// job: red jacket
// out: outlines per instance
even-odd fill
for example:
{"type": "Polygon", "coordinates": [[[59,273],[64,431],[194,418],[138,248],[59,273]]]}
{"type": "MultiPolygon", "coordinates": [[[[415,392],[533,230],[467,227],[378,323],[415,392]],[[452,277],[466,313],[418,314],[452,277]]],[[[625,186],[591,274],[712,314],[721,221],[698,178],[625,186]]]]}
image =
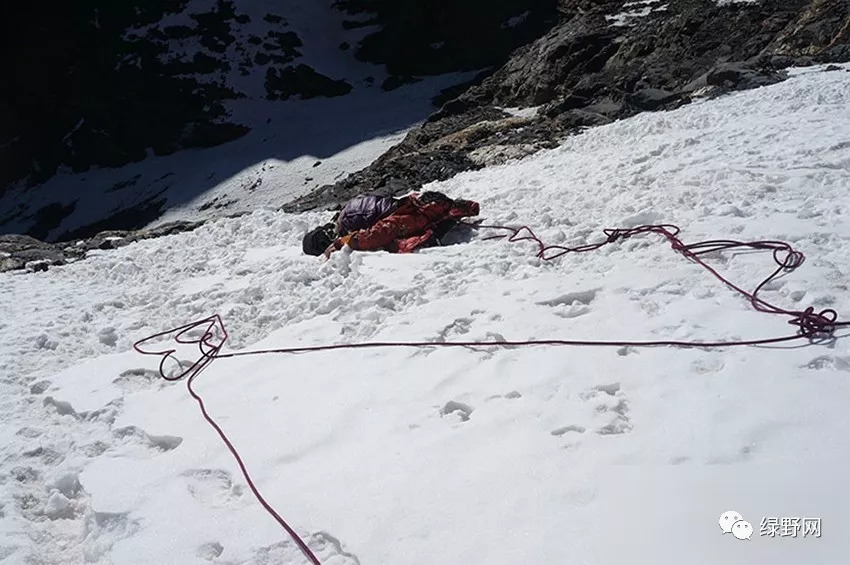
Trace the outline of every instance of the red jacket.
{"type": "Polygon", "coordinates": [[[458,220],[464,217],[479,215],[479,204],[473,201],[448,199],[429,202],[424,204],[420,202],[418,194],[412,194],[391,214],[379,220],[369,228],[356,231],[335,241],[334,247],[338,249],[347,244],[354,250],[367,251],[385,250],[390,252],[409,253],[422,245],[433,236],[433,227],[444,220],[458,220]]]}

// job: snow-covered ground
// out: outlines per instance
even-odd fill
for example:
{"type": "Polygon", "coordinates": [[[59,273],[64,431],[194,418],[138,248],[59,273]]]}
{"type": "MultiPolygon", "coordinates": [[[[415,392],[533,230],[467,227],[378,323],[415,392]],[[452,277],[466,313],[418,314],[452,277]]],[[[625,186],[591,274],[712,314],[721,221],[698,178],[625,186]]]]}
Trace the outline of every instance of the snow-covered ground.
{"type": "Polygon", "coordinates": [[[668,4],[661,4],[660,0],[637,0],[639,1],[629,2],[623,5],[623,9],[628,10],[614,15],[606,15],[605,19],[612,22],[610,26],[623,27],[634,23],[634,20],[648,16],[654,12],[663,12],[667,10],[668,4]]]}
{"type": "MultiPolygon", "coordinates": [[[[195,382],[209,409],[239,448],[260,490],[328,565],[580,563],[588,564],[845,563],[850,555],[850,493],[843,487],[850,458],[846,432],[850,423],[850,344],[845,331],[832,343],[716,350],[608,348],[377,349],[218,359],[195,382]],[[785,536],[761,536],[761,519],[820,519],[820,538],[786,524],[785,536]],[[748,542],[721,533],[717,520],[727,510],[739,512],[756,530],[748,542]]],[[[325,215],[258,212],[238,219],[218,220],[192,232],[138,243],[40,274],[0,274],[0,562],[12,564],[302,564],[308,561],[253,498],[235,463],[181,384],[156,379],[156,360],[132,352],[133,341],[219,312],[232,336],[226,351],[368,340],[639,339],[733,339],[786,335],[786,318],[762,314],[652,235],[546,264],[533,256],[533,245],[479,240],[404,256],[338,253],[328,264],[300,254],[300,235],[325,215]]],[[[787,240],[808,256],[804,266],[765,290],[764,298],[787,308],[830,307],[849,316],[850,230],[850,73],[801,70],[782,84],[597,127],[521,162],[461,175],[430,188],[479,201],[489,222],[533,225],[548,243],[598,241],[602,228],[657,222],[678,223],[686,242],[715,238],[787,240]]],[[[711,259],[731,279],[751,288],[774,268],[767,254],[725,253],[711,259]]]]}

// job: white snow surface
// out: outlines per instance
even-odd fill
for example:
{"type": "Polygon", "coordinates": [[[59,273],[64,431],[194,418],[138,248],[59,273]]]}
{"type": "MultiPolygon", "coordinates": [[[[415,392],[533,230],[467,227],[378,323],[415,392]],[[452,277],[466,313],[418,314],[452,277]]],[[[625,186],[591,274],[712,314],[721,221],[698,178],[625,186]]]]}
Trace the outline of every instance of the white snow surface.
{"type": "MultiPolygon", "coordinates": [[[[831,343],[719,349],[553,347],[436,349],[371,349],[216,359],[195,382],[209,409],[241,452],[258,488],[328,565],[580,563],[585,564],[845,563],[850,554],[848,492],[843,486],[850,458],[846,432],[850,423],[850,341],[841,330],[831,343]],[[822,536],[760,536],[760,520],[768,518],[821,518],[822,536]],[[733,509],[754,525],[749,542],[721,534],[717,518],[733,509]]],[[[180,383],[156,378],[157,360],[132,352],[133,341],[218,312],[232,335],[224,351],[379,340],[646,339],[713,340],[778,336],[792,331],[784,317],[763,314],[654,236],[633,238],[596,252],[543,263],[528,243],[485,240],[483,233],[467,242],[408,255],[339,252],[327,263],[300,254],[300,236],[325,215],[260,211],[241,218],[215,220],[193,232],[140,242],[43,273],[0,274],[0,564],[305,564],[296,546],[253,498],[235,462],[180,383]]],[[[600,239],[601,229],[664,221],[679,224],[686,242],[717,238],[787,240],[808,256],[804,266],[765,289],[764,298],[786,308],[831,308],[849,316],[850,228],[850,74],[809,69],[780,84],[591,129],[556,148],[514,163],[465,174],[428,187],[479,201],[487,222],[532,226],[550,243],[578,244],[600,239]]],[[[718,253],[711,262],[732,279],[751,289],[774,268],[768,253],[718,253]]]]}
{"type": "Polygon", "coordinates": [[[716,0],[716,4],[720,6],[724,6],[734,4],[753,4],[758,2],[760,0],[716,0]]]}
{"type": "Polygon", "coordinates": [[[605,19],[612,22],[610,25],[614,27],[624,27],[634,23],[634,20],[648,16],[653,12],[661,12],[666,11],[668,4],[660,5],[660,0],[640,0],[629,2],[623,5],[624,9],[628,8],[630,10],[613,15],[606,15],[605,19]]]}

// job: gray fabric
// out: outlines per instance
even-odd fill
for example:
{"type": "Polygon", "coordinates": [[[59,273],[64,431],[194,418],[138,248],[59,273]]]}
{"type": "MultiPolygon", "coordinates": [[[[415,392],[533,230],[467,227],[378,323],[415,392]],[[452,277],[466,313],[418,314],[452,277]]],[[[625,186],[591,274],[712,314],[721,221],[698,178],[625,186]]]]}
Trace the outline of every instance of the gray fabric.
{"type": "Polygon", "coordinates": [[[349,200],[340,212],[339,220],[340,236],[359,230],[369,228],[382,218],[393,212],[398,206],[400,202],[390,196],[362,195],[349,200]]]}

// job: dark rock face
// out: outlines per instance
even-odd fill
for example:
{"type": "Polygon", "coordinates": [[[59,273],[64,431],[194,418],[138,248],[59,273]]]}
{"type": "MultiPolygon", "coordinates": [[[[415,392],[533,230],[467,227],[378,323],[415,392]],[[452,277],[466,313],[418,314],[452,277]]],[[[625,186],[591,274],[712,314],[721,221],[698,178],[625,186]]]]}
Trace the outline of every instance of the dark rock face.
{"type": "MultiPolygon", "coordinates": [[[[433,174],[410,175],[425,158],[444,160],[450,147],[453,166],[444,170],[468,170],[557,145],[558,140],[583,128],[608,123],[645,111],[673,110],[699,96],[716,96],[726,92],[766,86],[785,79],[784,67],[850,60],[850,4],[845,0],[762,0],[758,2],[720,6],[713,0],[675,0],[643,3],[639,8],[622,0],[560,0],[557,4],[560,20],[538,39],[516,50],[503,66],[443,105],[424,125],[366,169],[285,206],[284,210],[299,211],[321,206],[332,206],[356,194],[369,191],[400,192],[416,189],[435,178],[433,174]],[[539,106],[536,116],[524,119],[510,118],[495,108],[539,106]]],[[[364,57],[374,51],[380,39],[363,42],[364,57]]],[[[345,2],[350,7],[382,4],[376,0],[345,2]]],[[[399,70],[410,71],[400,61],[394,64],[399,70]]]]}
{"type": "Polygon", "coordinates": [[[695,1],[668,2],[665,9],[656,8],[643,15],[626,20],[627,25],[612,25],[612,14],[622,13],[622,2],[596,2],[588,9],[582,8],[582,2],[562,1],[565,20],[545,36],[516,54],[509,63],[484,82],[479,90],[465,94],[476,97],[479,102],[520,105],[540,105],[571,96],[595,99],[606,96],[617,99],[650,88],[675,92],[716,64],[731,61],[745,61],[759,54],[805,4],[805,0],[766,1],[755,4],[738,4],[722,7],[709,0],[695,1]]]}
{"type": "Polygon", "coordinates": [[[303,100],[320,96],[331,97],[346,95],[352,90],[352,86],[343,80],[334,80],[317,72],[309,66],[301,64],[294,67],[288,67],[282,70],[274,68],[268,68],[266,76],[266,84],[267,98],[272,99],[283,100],[299,94],[303,100]]]}
{"type": "Polygon", "coordinates": [[[84,0],[58,3],[34,2],[8,2],[0,18],[0,39],[6,48],[0,51],[0,186],[0,198],[11,183],[25,178],[31,187],[53,177],[62,166],[79,173],[93,167],[117,167],[155,155],[166,155],[185,148],[214,146],[243,136],[249,128],[228,121],[226,102],[246,96],[237,87],[233,76],[266,75],[267,98],[336,96],[347,93],[352,86],[297,63],[304,43],[284,18],[271,12],[260,17],[243,13],[235,0],[217,0],[205,9],[188,0],[151,0],[141,3],[84,0]],[[253,17],[263,24],[249,29],[253,17]]]}
{"type": "Polygon", "coordinates": [[[474,70],[502,64],[513,50],[535,39],[557,22],[557,0],[490,0],[486,3],[470,0],[337,0],[336,6],[352,16],[367,13],[371,16],[367,23],[381,25],[380,30],[367,36],[356,49],[356,56],[362,60],[385,64],[389,74],[403,76],[428,75],[459,71],[474,70]]]}
{"type": "Polygon", "coordinates": [[[0,239],[0,272],[21,269],[31,266],[39,266],[37,270],[44,270],[39,267],[45,264],[63,264],[65,260],[64,254],[54,246],[25,235],[2,235],[0,239]]]}
{"type": "Polygon", "coordinates": [[[134,242],[193,230],[200,226],[202,222],[173,222],[149,229],[134,231],[115,230],[101,232],[87,239],[76,239],[54,244],[46,243],[26,235],[0,235],[0,272],[17,270],[46,271],[49,267],[61,265],[83,259],[88,251],[98,249],[102,250],[119,248],[134,242]]]}
{"type": "Polygon", "coordinates": [[[702,86],[703,79],[706,86],[717,87],[727,90],[743,90],[765,86],[784,80],[785,74],[775,72],[771,69],[759,68],[747,63],[722,63],[713,67],[696,81],[689,84],[684,88],[687,90],[702,86]]]}
{"type": "Polygon", "coordinates": [[[236,93],[214,82],[193,80],[180,75],[188,71],[203,74],[225,70],[221,61],[198,52],[192,64],[168,59],[166,42],[173,38],[194,37],[215,53],[232,38],[229,25],[238,18],[232,2],[219,1],[211,13],[195,15],[195,27],[178,26],[152,31],[149,38],[141,31],[167,14],[183,10],[188,0],[152,0],[136,7],[125,3],[98,0],[54,4],[41,1],[9,3],[3,15],[0,34],[7,45],[0,60],[0,159],[5,163],[0,173],[0,192],[11,182],[29,175],[30,185],[50,178],[61,164],[81,172],[93,165],[114,167],[144,158],[149,148],[160,156],[184,147],[204,146],[239,137],[248,129],[225,122],[221,101],[236,97],[236,93]]]}
{"type": "Polygon", "coordinates": [[[850,38],[850,21],[847,16],[850,9],[846,0],[812,0],[799,10],[770,43],[766,48],[768,52],[780,55],[803,56],[812,56],[827,62],[835,62],[845,60],[850,38]]]}
{"type": "Polygon", "coordinates": [[[634,106],[642,110],[652,111],[667,106],[681,99],[681,94],[677,93],[673,93],[662,89],[652,88],[645,88],[636,91],[626,97],[627,101],[634,106]]]}

